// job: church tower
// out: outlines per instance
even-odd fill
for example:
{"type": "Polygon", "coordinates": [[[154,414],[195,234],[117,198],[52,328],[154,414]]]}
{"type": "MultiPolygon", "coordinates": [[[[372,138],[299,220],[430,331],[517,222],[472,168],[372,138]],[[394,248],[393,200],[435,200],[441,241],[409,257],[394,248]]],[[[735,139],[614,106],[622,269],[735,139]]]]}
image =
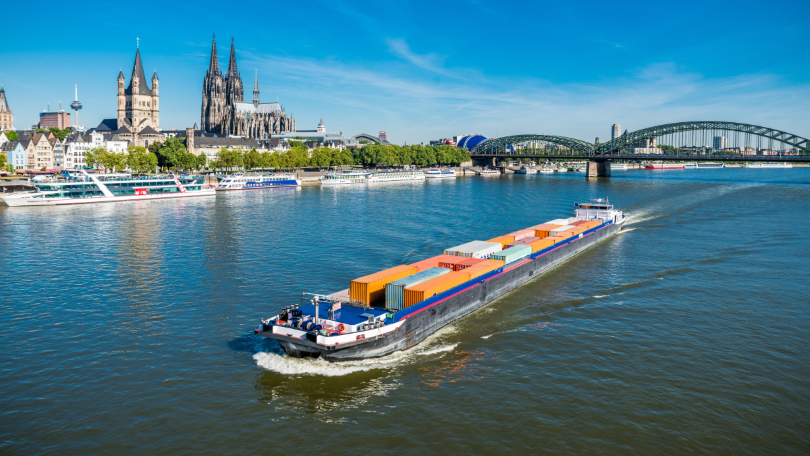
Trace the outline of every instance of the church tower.
{"type": "Polygon", "coordinates": [[[123,89],[125,81],[122,71],[118,73],[118,128],[125,127],[136,133],[150,125],[154,130],[159,130],[159,108],[158,81],[156,73],[152,77],[153,89],[150,89],[144,72],[139,49],[137,49],[129,86],[123,89]]]}
{"type": "Polygon", "coordinates": [[[232,42],[230,52],[228,71],[226,78],[226,100],[229,106],[235,103],[240,103],[244,101],[244,94],[242,81],[238,71],[235,55],[234,41],[232,37],[232,42]]]}
{"type": "Polygon", "coordinates": [[[258,108],[258,106],[260,103],[260,94],[258,86],[258,84],[257,69],[255,78],[253,94],[253,102],[254,106],[258,108]]]}
{"type": "Polygon", "coordinates": [[[203,89],[201,121],[201,129],[206,132],[210,132],[219,134],[223,133],[221,128],[226,112],[226,104],[223,76],[219,69],[215,38],[214,34],[209,65],[209,68],[204,78],[203,89]]]}
{"type": "Polygon", "coordinates": [[[0,85],[0,131],[14,130],[13,123],[13,110],[9,106],[6,98],[5,91],[2,85],[0,85]]]}

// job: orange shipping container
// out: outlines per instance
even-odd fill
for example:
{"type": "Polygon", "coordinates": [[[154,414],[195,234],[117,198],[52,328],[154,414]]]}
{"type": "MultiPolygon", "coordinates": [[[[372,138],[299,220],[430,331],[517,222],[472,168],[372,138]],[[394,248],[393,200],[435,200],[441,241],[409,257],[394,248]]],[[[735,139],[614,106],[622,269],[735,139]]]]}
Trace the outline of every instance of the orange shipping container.
{"type": "Polygon", "coordinates": [[[404,277],[412,275],[420,271],[417,267],[410,265],[401,265],[350,281],[350,300],[357,301],[369,306],[379,302],[383,302],[385,297],[385,288],[386,284],[404,277]]]}
{"type": "Polygon", "coordinates": [[[452,272],[413,286],[404,290],[404,307],[408,307],[454,287],[462,284],[470,279],[470,275],[467,271],[472,268],[469,268],[463,271],[452,272]]]}
{"type": "Polygon", "coordinates": [[[465,260],[465,258],[458,257],[453,255],[439,255],[434,257],[417,262],[410,265],[418,268],[419,272],[432,268],[437,267],[447,267],[452,269],[452,265],[465,260]],[[442,266],[441,263],[449,263],[451,266],[442,266]]]}
{"type": "Polygon", "coordinates": [[[515,237],[514,236],[510,236],[506,235],[508,236],[500,236],[489,240],[486,242],[497,242],[502,244],[502,246],[505,246],[510,243],[515,241],[515,237]]]}
{"type": "Polygon", "coordinates": [[[505,265],[504,261],[489,259],[463,270],[470,274],[470,280],[492,271],[496,269],[505,265]]]}
{"type": "Polygon", "coordinates": [[[549,231],[562,227],[564,225],[547,224],[547,223],[528,228],[535,231],[534,237],[545,238],[549,236],[549,231]]]}
{"type": "Polygon", "coordinates": [[[577,226],[564,232],[569,233],[573,236],[576,236],[583,232],[587,231],[588,228],[583,227],[579,226],[577,226]]]}
{"type": "Polygon", "coordinates": [[[535,253],[550,246],[554,245],[555,241],[553,239],[545,238],[534,242],[528,245],[532,247],[532,253],[535,253]]]}
{"type": "Polygon", "coordinates": [[[565,232],[561,232],[553,236],[548,237],[547,239],[552,239],[557,243],[565,240],[573,236],[569,233],[565,232]]]}
{"type": "Polygon", "coordinates": [[[586,227],[588,227],[588,229],[592,229],[602,224],[601,223],[600,221],[590,221],[586,223],[581,225],[581,226],[586,227]]]}

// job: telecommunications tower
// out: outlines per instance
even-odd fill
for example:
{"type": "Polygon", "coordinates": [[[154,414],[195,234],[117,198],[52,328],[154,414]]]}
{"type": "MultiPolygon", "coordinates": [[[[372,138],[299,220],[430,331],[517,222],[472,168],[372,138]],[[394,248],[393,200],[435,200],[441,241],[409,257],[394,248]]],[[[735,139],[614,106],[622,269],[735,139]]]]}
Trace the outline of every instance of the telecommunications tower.
{"type": "Polygon", "coordinates": [[[70,106],[74,110],[75,114],[75,127],[79,127],[78,115],[78,111],[82,109],[82,105],[78,99],[77,90],[77,83],[75,86],[75,98],[73,102],[70,106]]]}

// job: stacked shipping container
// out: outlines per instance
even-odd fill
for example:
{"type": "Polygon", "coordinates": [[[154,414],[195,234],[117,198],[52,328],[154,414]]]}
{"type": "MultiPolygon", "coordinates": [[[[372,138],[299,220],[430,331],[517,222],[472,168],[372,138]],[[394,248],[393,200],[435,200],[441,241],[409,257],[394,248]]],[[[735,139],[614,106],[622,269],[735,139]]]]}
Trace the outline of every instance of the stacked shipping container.
{"type": "Polygon", "coordinates": [[[404,290],[404,301],[403,308],[416,304],[426,299],[470,280],[469,267],[468,270],[453,272],[437,277],[404,290]]]}
{"type": "Polygon", "coordinates": [[[600,225],[600,221],[579,220],[573,218],[555,220],[485,241],[474,241],[445,250],[443,254],[408,265],[399,266],[382,271],[351,281],[349,293],[351,299],[369,306],[383,305],[387,308],[399,310],[404,308],[514,262],[600,225]]]}
{"type": "Polygon", "coordinates": [[[415,274],[418,270],[415,266],[401,265],[363,277],[350,281],[350,300],[360,302],[368,306],[384,302],[386,284],[401,278],[415,274]]]}
{"type": "Polygon", "coordinates": [[[404,293],[405,289],[444,275],[449,274],[452,270],[445,268],[435,267],[394,281],[387,284],[385,290],[386,308],[400,310],[404,307],[404,293]]]}

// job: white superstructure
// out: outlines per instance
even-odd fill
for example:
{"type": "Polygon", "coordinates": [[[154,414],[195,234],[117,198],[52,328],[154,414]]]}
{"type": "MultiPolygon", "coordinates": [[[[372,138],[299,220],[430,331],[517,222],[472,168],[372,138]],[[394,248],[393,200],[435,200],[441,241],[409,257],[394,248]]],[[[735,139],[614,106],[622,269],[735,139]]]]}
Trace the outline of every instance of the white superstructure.
{"type": "Polygon", "coordinates": [[[537,170],[533,168],[526,165],[522,165],[519,170],[514,173],[517,174],[522,174],[526,175],[531,174],[537,174],[537,170]]]}
{"type": "Polygon", "coordinates": [[[425,180],[425,173],[421,170],[410,170],[404,171],[382,171],[369,173],[368,182],[369,183],[391,182],[396,181],[406,181],[425,180]]]}
{"type": "Polygon", "coordinates": [[[435,168],[424,172],[426,178],[455,178],[456,174],[454,170],[450,168],[439,169],[435,168]]]}
{"type": "Polygon", "coordinates": [[[31,206],[46,206],[139,200],[192,197],[197,196],[211,196],[215,194],[214,186],[204,184],[204,176],[159,175],[134,177],[127,173],[109,173],[91,174],[84,171],[66,172],[59,177],[38,177],[31,180],[36,190],[1,195],[0,198],[10,207],[31,206]]]}
{"type": "Polygon", "coordinates": [[[343,171],[341,172],[335,171],[333,172],[328,172],[323,176],[319,178],[322,185],[343,185],[350,184],[367,183],[370,173],[366,172],[352,171],[343,171]]]}
{"type": "Polygon", "coordinates": [[[623,222],[625,217],[622,211],[617,211],[611,203],[606,199],[594,199],[589,203],[579,203],[575,204],[575,219],[584,220],[598,220],[604,222],[614,222],[616,223],[623,222]]]}
{"type": "Polygon", "coordinates": [[[792,164],[786,163],[747,163],[743,166],[746,168],[792,168],[792,164]]]}

